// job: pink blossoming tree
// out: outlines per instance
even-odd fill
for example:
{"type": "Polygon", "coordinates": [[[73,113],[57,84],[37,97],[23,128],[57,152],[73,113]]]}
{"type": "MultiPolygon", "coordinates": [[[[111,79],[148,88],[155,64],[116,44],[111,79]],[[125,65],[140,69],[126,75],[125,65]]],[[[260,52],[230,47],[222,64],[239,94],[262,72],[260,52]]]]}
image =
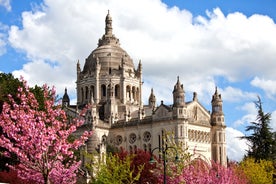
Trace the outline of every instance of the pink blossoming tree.
{"type": "Polygon", "coordinates": [[[244,173],[239,170],[238,169],[238,165],[234,163],[231,163],[226,167],[218,163],[212,162],[211,165],[203,160],[199,159],[192,161],[188,166],[183,169],[181,174],[176,177],[171,177],[168,179],[168,183],[175,184],[173,183],[198,184],[204,183],[209,184],[247,184],[248,182],[244,173]]]}
{"type": "Polygon", "coordinates": [[[2,129],[2,133],[0,136],[0,145],[10,151],[5,153],[8,157],[10,153],[15,153],[19,162],[18,166],[8,166],[17,172],[19,177],[23,179],[29,179],[34,180],[38,183],[42,183],[46,184],[55,183],[59,184],[64,183],[68,184],[76,182],[76,176],[80,163],[74,155],[74,151],[84,144],[91,132],[85,132],[81,137],[77,138],[73,141],[69,141],[69,136],[76,131],[78,127],[82,125],[84,121],[79,118],[74,120],[69,124],[65,113],[60,106],[55,105],[55,88],[50,89],[45,85],[43,86],[44,92],[44,109],[39,111],[39,105],[34,95],[30,92],[25,80],[23,87],[19,87],[17,97],[20,102],[16,103],[14,99],[9,95],[9,103],[4,103],[2,112],[0,116],[0,126],[2,129]]]}

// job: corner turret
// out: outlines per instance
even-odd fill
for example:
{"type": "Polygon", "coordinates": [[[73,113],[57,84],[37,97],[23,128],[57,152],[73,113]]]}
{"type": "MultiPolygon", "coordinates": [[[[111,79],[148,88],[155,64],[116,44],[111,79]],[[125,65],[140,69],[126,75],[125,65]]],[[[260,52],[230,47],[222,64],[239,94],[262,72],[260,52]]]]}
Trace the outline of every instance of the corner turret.
{"type": "Polygon", "coordinates": [[[222,109],[223,102],[221,96],[221,94],[218,94],[218,92],[217,87],[216,87],[214,95],[213,95],[211,103],[212,103],[212,108],[211,121],[211,125],[214,126],[225,126],[224,119],[223,107],[222,109]]]}
{"type": "Polygon", "coordinates": [[[212,149],[212,160],[226,166],[227,163],[226,148],[225,127],[226,128],[224,121],[224,114],[222,108],[223,102],[222,104],[222,99],[221,94],[218,94],[218,91],[216,86],[215,92],[213,96],[211,101],[212,105],[211,121],[210,123],[212,127],[211,126],[211,131],[212,137],[211,135],[212,149]]]}
{"type": "Polygon", "coordinates": [[[183,86],[184,85],[180,83],[179,76],[177,78],[177,82],[174,87],[173,94],[173,106],[176,107],[185,106],[185,94],[183,86]]]}
{"type": "Polygon", "coordinates": [[[179,76],[177,77],[177,81],[174,87],[173,94],[173,118],[177,119],[180,118],[185,118],[186,116],[186,107],[187,109],[185,102],[185,94],[183,84],[180,83],[179,76]]]}

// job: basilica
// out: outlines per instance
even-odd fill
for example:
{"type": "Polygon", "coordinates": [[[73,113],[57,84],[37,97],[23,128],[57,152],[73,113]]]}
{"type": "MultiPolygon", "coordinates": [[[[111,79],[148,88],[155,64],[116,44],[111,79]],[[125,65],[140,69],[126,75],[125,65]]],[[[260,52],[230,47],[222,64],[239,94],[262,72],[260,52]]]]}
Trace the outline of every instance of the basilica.
{"type": "Polygon", "coordinates": [[[83,68],[78,60],[76,67],[77,77],[76,81],[77,97],[77,104],[72,106],[66,88],[62,101],[63,106],[69,116],[76,116],[80,109],[90,104],[85,123],[78,131],[80,133],[88,128],[93,129],[93,134],[87,141],[85,148],[88,152],[92,153],[96,151],[102,155],[106,153],[107,144],[108,145],[118,149],[122,148],[130,152],[134,152],[138,149],[150,152],[156,148],[161,148],[163,145],[163,137],[166,132],[173,132],[175,142],[190,152],[201,155],[209,160],[213,160],[226,166],[226,150],[225,127],[222,98],[217,89],[214,89],[214,93],[210,100],[212,107],[211,112],[207,110],[198,100],[196,91],[193,95],[192,101],[186,101],[184,88],[178,76],[172,91],[173,104],[165,104],[161,100],[161,104],[157,106],[154,88],[149,95],[147,104],[142,103],[142,90],[143,86],[142,77],[142,64],[140,60],[138,66],[134,66],[133,61],[126,51],[121,48],[119,40],[113,33],[112,20],[109,11],[105,20],[105,34],[99,39],[97,48],[91,52],[85,61],[83,68]]]}

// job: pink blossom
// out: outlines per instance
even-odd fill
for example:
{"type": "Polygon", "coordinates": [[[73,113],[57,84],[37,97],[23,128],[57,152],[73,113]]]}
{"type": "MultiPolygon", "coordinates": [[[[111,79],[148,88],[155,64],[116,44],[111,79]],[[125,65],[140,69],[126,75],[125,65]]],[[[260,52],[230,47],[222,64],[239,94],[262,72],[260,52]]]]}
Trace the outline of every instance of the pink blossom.
{"type": "MultiPolygon", "coordinates": [[[[0,144],[11,153],[15,153],[20,163],[16,167],[10,166],[10,168],[16,170],[19,176],[23,179],[30,179],[34,180],[38,183],[74,183],[76,180],[76,174],[80,163],[73,157],[73,151],[84,144],[91,132],[86,133],[72,143],[68,143],[68,137],[77,129],[76,125],[82,125],[84,120],[75,119],[73,123],[68,124],[65,112],[61,108],[60,106],[55,106],[55,88],[49,89],[46,84],[43,86],[45,99],[44,104],[45,109],[42,111],[37,110],[38,103],[34,96],[30,91],[25,81],[23,81],[24,87],[18,88],[18,97],[21,101],[17,104],[13,98],[9,95],[9,103],[4,103],[2,112],[0,116],[0,125],[4,133],[0,135],[0,144]],[[63,164],[64,159],[66,159],[67,163],[63,164]]],[[[10,156],[7,152],[5,155],[10,156]]]]}

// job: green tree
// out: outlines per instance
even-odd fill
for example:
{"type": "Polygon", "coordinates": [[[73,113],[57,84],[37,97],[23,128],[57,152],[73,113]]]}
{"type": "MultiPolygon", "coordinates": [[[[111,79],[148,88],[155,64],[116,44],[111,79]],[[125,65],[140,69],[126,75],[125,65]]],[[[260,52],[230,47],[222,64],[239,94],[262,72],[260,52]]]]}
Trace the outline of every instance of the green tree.
{"type": "Polygon", "coordinates": [[[18,91],[18,87],[23,85],[22,84],[22,83],[19,79],[15,78],[14,77],[11,73],[5,74],[7,73],[0,73],[0,114],[2,111],[2,107],[4,103],[4,102],[8,102],[8,96],[9,94],[12,95],[13,98],[16,98],[16,95],[18,91]]]}
{"type": "Polygon", "coordinates": [[[37,85],[33,86],[35,87],[30,88],[30,90],[34,95],[39,105],[39,110],[45,110],[44,103],[45,99],[44,94],[44,89],[41,87],[37,85]]]}
{"type": "MultiPolygon", "coordinates": [[[[16,95],[17,95],[18,91],[18,87],[23,87],[23,83],[19,79],[14,77],[11,73],[5,74],[7,73],[0,73],[0,114],[2,111],[2,107],[4,103],[5,102],[9,102],[8,97],[10,94],[17,103],[19,100],[16,95]]],[[[44,88],[37,85],[33,86],[35,87],[30,87],[30,91],[34,94],[39,104],[39,110],[43,110],[44,108],[44,88]]],[[[56,102],[61,99],[57,96],[55,96],[55,102],[56,102]]]]}
{"type": "Polygon", "coordinates": [[[262,159],[267,159],[271,160],[276,157],[275,156],[275,152],[272,150],[275,150],[275,140],[272,133],[270,128],[269,125],[271,118],[271,113],[264,113],[263,110],[262,106],[262,102],[259,96],[258,95],[258,99],[255,103],[256,107],[258,110],[258,114],[255,122],[251,122],[251,125],[250,125],[246,127],[246,131],[251,132],[253,133],[250,135],[244,136],[240,138],[245,139],[249,142],[250,147],[248,151],[247,152],[247,156],[255,158],[255,161],[258,161],[262,159]]]}
{"type": "Polygon", "coordinates": [[[86,155],[86,159],[91,161],[86,163],[86,166],[91,176],[95,175],[90,182],[92,184],[123,184],[125,183],[132,184],[138,181],[140,177],[140,173],[142,172],[143,166],[139,166],[138,171],[139,169],[139,173],[135,173],[135,169],[131,167],[132,159],[133,161],[133,157],[132,155],[128,155],[122,160],[117,154],[113,155],[111,154],[107,155],[106,160],[105,162],[97,160],[95,156],[91,154],[87,154],[89,155],[86,155]]]}

